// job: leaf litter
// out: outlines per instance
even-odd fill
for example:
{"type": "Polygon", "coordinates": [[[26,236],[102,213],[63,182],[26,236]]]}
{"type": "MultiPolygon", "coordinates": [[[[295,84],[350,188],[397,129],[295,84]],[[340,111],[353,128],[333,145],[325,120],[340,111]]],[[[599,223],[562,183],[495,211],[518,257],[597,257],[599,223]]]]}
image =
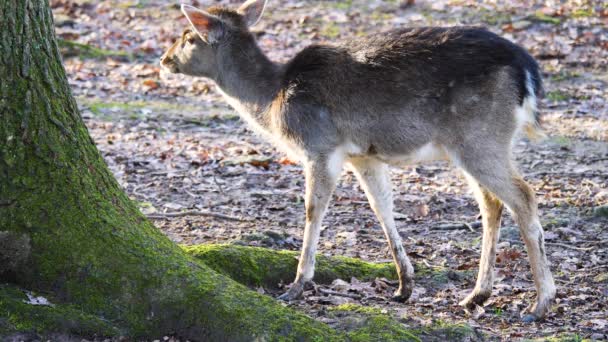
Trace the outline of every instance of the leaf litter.
{"type": "MultiPolygon", "coordinates": [[[[397,226],[412,261],[430,272],[418,270],[413,296],[405,305],[389,301],[398,283],[384,278],[366,282],[355,279],[339,279],[328,285],[317,284],[300,300],[289,304],[319,320],[338,327],[344,322],[328,314],[329,308],[350,303],[376,308],[399,318],[403,324],[414,326],[448,323],[469,323],[488,340],[508,340],[569,335],[600,340],[607,338],[608,286],[608,171],[608,9],[599,1],[477,1],[465,0],[415,1],[270,1],[265,17],[255,29],[261,46],[274,60],[285,61],[308,43],[326,43],[401,26],[450,25],[481,25],[524,46],[540,61],[547,90],[541,106],[548,139],[536,144],[523,139],[514,145],[515,159],[537,194],[547,242],[547,251],[558,286],[558,301],[545,321],[531,325],[519,323],[519,314],[534,298],[534,288],[523,244],[512,218],[504,213],[498,253],[494,291],[483,311],[468,316],[457,304],[473,287],[479,258],[481,235],[477,206],[460,173],[445,162],[430,163],[392,170],[397,226]]],[[[65,42],[64,59],[69,81],[91,134],[122,187],[173,241],[184,244],[231,243],[299,251],[304,220],[303,169],[248,130],[223,100],[210,80],[163,73],[158,66],[158,58],[186,26],[176,2],[161,0],[109,1],[51,0],[58,37],[65,42]]],[[[323,225],[319,254],[356,257],[376,263],[392,260],[383,233],[352,173],[344,172],[323,225]]],[[[192,1],[196,6],[218,5],[235,6],[239,1],[192,1]]],[[[278,289],[255,288],[259,292],[277,296],[278,289]]]]}

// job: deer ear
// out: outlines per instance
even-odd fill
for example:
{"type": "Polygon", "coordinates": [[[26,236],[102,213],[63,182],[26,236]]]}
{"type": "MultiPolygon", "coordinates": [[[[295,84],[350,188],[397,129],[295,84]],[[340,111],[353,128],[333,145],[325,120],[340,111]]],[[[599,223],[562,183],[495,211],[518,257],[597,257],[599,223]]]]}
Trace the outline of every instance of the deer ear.
{"type": "Polygon", "coordinates": [[[238,13],[244,17],[248,27],[253,26],[258,23],[262,16],[268,0],[248,0],[243,4],[242,4],[238,10],[238,13]]]}
{"type": "Polygon", "coordinates": [[[208,43],[212,43],[216,41],[220,38],[222,30],[221,20],[217,17],[210,14],[209,13],[186,4],[182,4],[180,8],[193,28],[204,41],[208,43]]]}

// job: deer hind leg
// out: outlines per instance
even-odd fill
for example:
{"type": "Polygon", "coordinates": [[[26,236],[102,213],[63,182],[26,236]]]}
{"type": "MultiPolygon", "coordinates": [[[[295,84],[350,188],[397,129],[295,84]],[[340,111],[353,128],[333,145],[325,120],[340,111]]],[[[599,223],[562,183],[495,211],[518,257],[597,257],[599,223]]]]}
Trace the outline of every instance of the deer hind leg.
{"type": "MultiPolygon", "coordinates": [[[[528,313],[522,319],[527,322],[542,319],[549,310],[556,294],[556,289],[545,251],[543,232],[537,212],[537,205],[534,193],[530,186],[526,183],[512,166],[508,157],[501,159],[499,156],[509,156],[509,151],[476,151],[473,146],[467,153],[463,153],[460,158],[456,158],[463,168],[485,188],[499,198],[508,208],[515,218],[526,246],[537,293],[536,302],[528,308],[528,313]]],[[[482,260],[481,266],[485,265],[482,260]]]]}
{"type": "Polygon", "coordinates": [[[302,294],[307,283],[311,282],[314,276],[315,260],[315,255],[319,239],[321,223],[328,206],[329,201],[334,189],[342,168],[344,157],[339,150],[326,157],[318,157],[305,162],[306,191],[305,195],[306,221],[303,240],[303,245],[297,271],[296,278],[288,291],[278,298],[287,301],[293,300],[299,298],[302,294]]]}
{"type": "Polygon", "coordinates": [[[411,295],[413,287],[413,275],[414,271],[405,251],[402,244],[401,238],[396,228],[393,216],[393,200],[391,183],[387,165],[381,162],[363,158],[358,158],[350,160],[353,170],[365,192],[371,206],[381,224],[388,241],[389,245],[396,267],[399,278],[399,287],[393,297],[394,300],[402,302],[406,301],[411,295]]]}
{"type": "MultiPolygon", "coordinates": [[[[536,302],[529,307],[528,314],[523,317],[524,321],[529,322],[542,319],[550,309],[556,294],[556,289],[545,251],[544,234],[537,211],[537,205],[534,192],[530,186],[518,175],[514,174],[512,179],[513,187],[517,189],[518,193],[517,197],[522,199],[519,204],[521,206],[517,209],[513,209],[514,214],[526,246],[537,292],[536,302]]],[[[517,208],[514,204],[513,208],[517,208]]]]}
{"type": "Polygon", "coordinates": [[[473,190],[481,212],[483,231],[481,256],[477,280],[474,290],[459,304],[469,309],[473,309],[476,305],[482,305],[491,296],[493,285],[493,275],[496,257],[496,247],[499,237],[499,233],[503,206],[501,201],[492,193],[483,187],[471,176],[465,173],[470,185],[473,190]]]}

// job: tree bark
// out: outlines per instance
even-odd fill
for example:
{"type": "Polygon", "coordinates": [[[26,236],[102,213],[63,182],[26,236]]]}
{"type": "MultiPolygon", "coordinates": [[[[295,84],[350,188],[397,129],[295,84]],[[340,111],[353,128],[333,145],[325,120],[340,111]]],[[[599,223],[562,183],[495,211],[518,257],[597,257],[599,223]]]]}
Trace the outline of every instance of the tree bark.
{"type": "Polygon", "coordinates": [[[280,337],[307,340],[314,336],[324,340],[340,339],[341,335],[324,324],[284,307],[270,298],[256,293],[220,274],[188,255],[148,222],[123,192],[109,171],[91,139],[71,95],[54,35],[51,11],[47,0],[0,0],[0,233],[1,245],[10,247],[0,251],[1,277],[23,288],[49,294],[61,302],[68,302],[84,312],[103,317],[122,329],[121,333],[136,337],[158,337],[171,332],[191,340],[274,340],[280,337]]]}

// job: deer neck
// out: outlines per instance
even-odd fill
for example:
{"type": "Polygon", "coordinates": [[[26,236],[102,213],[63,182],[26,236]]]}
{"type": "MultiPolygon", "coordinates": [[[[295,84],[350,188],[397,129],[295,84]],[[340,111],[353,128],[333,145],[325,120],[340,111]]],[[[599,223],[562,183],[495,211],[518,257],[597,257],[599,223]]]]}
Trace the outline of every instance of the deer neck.
{"type": "Polygon", "coordinates": [[[226,100],[245,120],[256,128],[266,132],[270,131],[269,109],[272,103],[280,89],[281,81],[281,66],[271,61],[258,47],[255,42],[251,42],[251,46],[240,46],[239,51],[232,51],[224,58],[216,79],[217,84],[226,100]]]}

